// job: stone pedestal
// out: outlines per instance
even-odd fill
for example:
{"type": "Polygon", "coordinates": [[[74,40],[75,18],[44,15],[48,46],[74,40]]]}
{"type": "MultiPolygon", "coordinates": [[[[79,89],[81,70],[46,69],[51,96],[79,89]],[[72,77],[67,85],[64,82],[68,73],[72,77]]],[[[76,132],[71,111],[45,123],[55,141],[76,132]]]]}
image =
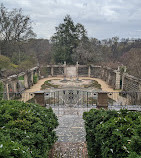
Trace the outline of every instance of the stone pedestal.
{"type": "Polygon", "coordinates": [[[106,92],[101,92],[103,93],[98,93],[98,103],[97,108],[100,109],[101,108],[108,109],[108,96],[106,92]]]}

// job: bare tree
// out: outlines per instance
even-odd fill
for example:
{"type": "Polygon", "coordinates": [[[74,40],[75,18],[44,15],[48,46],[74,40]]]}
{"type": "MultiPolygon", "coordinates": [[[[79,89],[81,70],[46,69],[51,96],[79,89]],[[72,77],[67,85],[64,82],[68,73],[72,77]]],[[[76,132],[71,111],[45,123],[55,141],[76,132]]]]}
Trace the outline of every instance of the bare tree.
{"type": "Polygon", "coordinates": [[[133,48],[128,52],[127,52],[121,57],[121,61],[127,66],[128,73],[135,76],[139,78],[141,78],[141,48],[133,48]]]}
{"type": "MultiPolygon", "coordinates": [[[[16,45],[18,41],[19,42],[26,40],[32,37],[35,37],[35,33],[32,30],[32,25],[31,27],[32,22],[29,16],[23,15],[22,9],[13,9],[12,11],[8,11],[4,6],[2,3],[0,6],[0,40],[2,41],[1,44],[1,51],[5,51],[6,47],[7,46],[16,42],[16,45]]],[[[7,52],[3,52],[1,53],[5,53],[7,52]]]]}

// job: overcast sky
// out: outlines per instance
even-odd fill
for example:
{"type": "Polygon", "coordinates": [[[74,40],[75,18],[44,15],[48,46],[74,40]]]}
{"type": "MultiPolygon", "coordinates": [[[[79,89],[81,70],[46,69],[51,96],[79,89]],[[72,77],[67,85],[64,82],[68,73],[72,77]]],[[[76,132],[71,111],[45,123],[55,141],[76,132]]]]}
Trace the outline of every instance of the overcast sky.
{"type": "Polygon", "coordinates": [[[45,38],[49,39],[55,31],[55,27],[59,25],[59,24],[63,22],[63,18],[68,14],[70,15],[75,23],[80,23],[84,25],[87,30],[89,37],[94,37],[99,39],[103,39],[110,38],[114,36],[129,38],[141,38],[141,0],[0,0],[0,3],[3,3],[5,7],[10,9],[15,8],[22,8],[25,15],[29,15],[33,21],[33,29],[36,34],[38,38],[45,38]]]}

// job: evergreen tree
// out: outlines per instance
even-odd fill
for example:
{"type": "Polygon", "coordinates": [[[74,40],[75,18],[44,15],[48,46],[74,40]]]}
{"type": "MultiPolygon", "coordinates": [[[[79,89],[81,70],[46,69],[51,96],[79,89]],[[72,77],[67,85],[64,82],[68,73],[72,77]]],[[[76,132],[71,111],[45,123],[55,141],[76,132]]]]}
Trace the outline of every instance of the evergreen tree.
{"type": "Polygon", "coordinates": [[[73,62],[72,58],[72,54],[74,53],[76,48],[78,47],[79,43],[82,39],[86,37],[86,31],[83,25],[78,23],[75,25],[73,21],[69,15],[67,15],[64,19],[64,23],[60,24],[57,28],[56,26],[56,32],[52,38],[53,48],[54,55],[54,59],[56,63],[61,63],[65,61],[68,63],[72,64],[73,62]]]}

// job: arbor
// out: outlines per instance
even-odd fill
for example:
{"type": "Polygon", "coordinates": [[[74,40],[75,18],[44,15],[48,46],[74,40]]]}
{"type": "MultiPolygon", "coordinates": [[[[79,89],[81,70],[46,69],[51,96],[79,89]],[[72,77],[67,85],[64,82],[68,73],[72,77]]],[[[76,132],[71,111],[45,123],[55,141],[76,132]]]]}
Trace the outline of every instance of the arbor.
{"type": "Polygon", "coordinates": [[[62,23],[57,27],[56,28],[56,32],[52,38],[53,49],[54,57],[55,62],[60,63],[66,61],[68,63],[73,63],[73,61],[71,56],[75,51],[75,47],[76,49],[79,44],[79,43],[82,39],[86,37],[86,31],[83,25],[78,23],[75,25],[73,21],[69,15],[67,15],[64,19],[64,23],[62,23]]]}
{"type": "Polygon", "coordinates": [[[3,55],[8,55],[9,50],[9,46],[13,50],[12,45],[14,45],[14,47],[18,45],[19,47],[19,42],[23,41],[35,36],[35,34],[32,30],[31,23],[32,23],[29,16],[23,15],[22,10],[23,9],[13,9],[12,11],[8,11],[7,8],[6,9],[2,3],[0,6],[0,36],[1,46],[0,51],[1,51],[3,55]]]}

